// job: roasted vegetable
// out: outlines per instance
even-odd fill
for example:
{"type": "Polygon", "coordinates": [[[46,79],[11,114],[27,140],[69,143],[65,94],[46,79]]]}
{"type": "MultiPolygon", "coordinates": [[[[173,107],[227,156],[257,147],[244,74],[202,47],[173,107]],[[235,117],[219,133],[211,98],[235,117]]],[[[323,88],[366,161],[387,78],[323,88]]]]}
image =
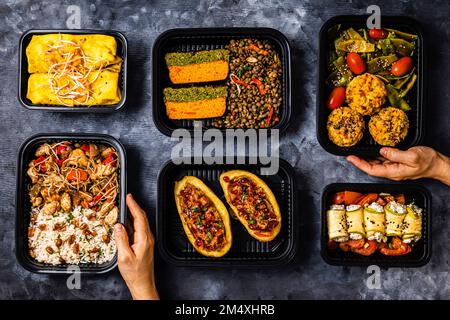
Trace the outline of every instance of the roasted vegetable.
{"type": "Polygon", "coordinates": [[[233,211],[238,219],[244,226],[252,237],[262,242],[271,241],[277,236],[281,229],[281,213],[275,197],[273,193],[263,180],[250,172],[239,170],[226,171],[220,175],[220,183],[227,201],[233,211]]]}
{"type": "Polygon", "coordinates": [[[410,108],[409,104],[400,96],[400,94],[394,86],[390,84],[386,84],[386,88],[388,92],[388,97],[390,104],[394,107],[399,108],[404,111],[408,111],[412,109],[410,108]]]}
{"type": "Polygon", "coordinates": [[[212,190],[208,187],[198,178],[191,176],[187,176],[175,183],[174,195],[178,212],[185,232],[190,242],[199,253],[205,256],[212,257],[220,257],[226,254],[230,249],[232,242],[232,236],[228,211],[220,199],[214,194],[212,190]]]}

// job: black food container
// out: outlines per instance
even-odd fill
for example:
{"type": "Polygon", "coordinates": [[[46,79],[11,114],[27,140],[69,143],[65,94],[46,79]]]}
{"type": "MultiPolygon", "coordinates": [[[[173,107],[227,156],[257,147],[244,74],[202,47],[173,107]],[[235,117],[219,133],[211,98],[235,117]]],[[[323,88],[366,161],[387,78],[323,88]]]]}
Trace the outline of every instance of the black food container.
{"type": "MultiPolygon", "coordinates": [[[[118,222],[124,224],[126,217],[126,206],[125,202],[126,194],[126,154],[123,145],[117,140],[111,136],[102,134],[64,133],[42,134],[35,135],[27,139],[21,146],[18,153],[16,192],[16,256],[19,263],[27,270],[36,273],[61,274],[67,274],[69,265],[51,265],[38,262],[29,255],[28,242],[28,228],[30,220],[31,207],[28,192],[28,188],[31,182],[27,174],[28,164],[34,157],[34,153],[39,146],[44,143],[51,143],[63,141],[69,141],[75,143],[97,143],[111,146],[115,148],[119,156],[119,162],[120,166],[117,172],[120,191],[116,199],[116,204],[119,210],[118,222]]],[[[105,273],[113,269],[117,264],[117,255],[113,260],[103,264],[82,264],[78,265],[82,274],[98,274],[105,273]]]]}
{"type": "Polygon", "coordinates": [[[25,108],[33,110],[39,110],[65,112],[95,112],[108,113],[120,110],[124,107],[127,96],[127,39],[121,32],[105,30],[89,30],[57,29],[49,29],[45,30],[29,30],[24,33],[20,39],[19,50],[19,75],[18,92],[19,100],[25,108]],[[118,86],[121,92],[121,99],[118,103],[113,105],[81,106],[70,107],[62,105],[41,105],[33,104],[27,97],[28,79],[30,75],[28,71],[28,63],[26,53],[26,49],[33,35],[55,34],[54,33],[84,35],[100,34],[113,36],[116,40],[117,44],[117,55],[123,59],[120,73],[118,86]]]}
{"type": "Polygon", "coordinates": [[[204,164],[194,165],[186,164],[176,165],[171,161],[165,164],[158,175],[157,226],[156,232],[157,241],[161,255],[168,263],[178,266],[202,267],[217,266],[226,267],[230,266],[237,267],[253,267],[276,266],[287,264],[295,255],[298,237],[298,222],[297,199],[293,169],[287,162],[280,159],[280,167],[277,174],[269,176],[260,175],[261,165],[208,165],[204,164]],[[282,229],[275,239],[269,242],[260,242],[250,236],[242,224],[230,215],[233,242],[230,250],[225,256],[218,258],[212,258],[199,255],[188,240],[178,214],[174,197],[174,188],[175,182],[180,180],[185,176],[195,176],[202,180],[221,200],[227,206],[226,200],[219,182],[219,177],[222,172],[236,169],[247,170],[262,178],[273,192],[280,207],[282,218],[282,229]]]}
{"type": "Polygon", "coordinates": [[[331,265],[340,266],[362,266],[377,265],[381,267],[420,267],[428,263],[431,257],[431,196],[428,190],[420,185],[409,183],[400,184],[366,183],[335,183],[327,186],[323,191],[321,205],[321,255],[325,262],[331,265]],[[422,238],[415,244],[411,253],[401,256],[386,256],[376,251],[372,256],[364,256],[350,252],[344,252],[338,248],[333,250],[328,248],[327,210],[329,209],[332,203],[332,198],[334,194],[343,191],[352,191],[362,193],[385,193],[396,194],[401,193],[405,195],[407,205],[413,202],[423,209],[422,224],[422,238]]]}
{"type": "MultiPolygon", "coordinates": [[[[274,45],[275,49],[278,53],[282,64],[282,96],[283,100],[280,110],[280,120],[278,124],[269,128],[284,131],[287,127],[289,123],[291,115],[291,66],[290,47],[287,38],[280,32],[274,29],[268,28],[191,28],[187,29],[171,29],[161,34],[154,43],[152,56],[153,64],[153,73],[152,78],[153,84],[153,119],[155,124],[159,131],[168,136],[176,129],[182,128],[193,131],[193,120],[172,120],[167,117],[163,94],[163,89],[167,87],[176,87],[170,82],[167,66],[165,60],[165,54],[171,52],[182,52],[218,49],[223,48],[233,39],[252,38],[268,40],[274,45]]],[[[202,119],[202,124],[203,128],[211,128],[214,119],[202,119]]],[[[219,83],[223,85],[225,81],[207,83],[211,85],[219,83]]]]}
{"type": "MultiPolygon", "coordinates": [[[[321,146],[328,152],[339,156],[354,155],[372,157],[379,155],[379,151],[382,146],[376,143],[370,134],[367,125],[368,119],[365,119],[366,125],[364,136],[360,142],[354,146],[350,147],[340,147],[336,145],[328,138],[327,123],[328,116],[331,112],[327,107],[327,101],[330,91],[326,85],[326,81],[328,74],[328,56],[329,44],[334,39],[329,39],[328,30],[334,26],[340,24],[343,30],[350,27],[357,28],[365,28],[366,24],[367,16],[336,16],[325,22],[320,31],[319,36],[318,73],[318,77],[316,101],[316,129],[317,138],[321,146]]],[[[416,49],[414,56],[417,73],[417,80],[414,86],[408,94],[411,110],[406,113],[409,120],[409,129],[406,138],[395,147],[402,149],[406,149],[421,143],[424,137],[425,112],[426,100],[426,89],[425,85],[426,55],[423,32],[419,23],[415,20],[407,17],[397,16],[383,16],[381,19],[382,28],[389,28],[407,32],[417,34],[416,49]]]]}

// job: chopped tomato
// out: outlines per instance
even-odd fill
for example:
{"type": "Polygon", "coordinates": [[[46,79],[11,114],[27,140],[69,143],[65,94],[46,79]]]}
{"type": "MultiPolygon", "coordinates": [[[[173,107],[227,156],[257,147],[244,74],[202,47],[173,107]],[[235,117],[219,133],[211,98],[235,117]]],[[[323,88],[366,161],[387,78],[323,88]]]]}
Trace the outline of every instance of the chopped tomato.
{"type": "Polygon", "coordinates": [[[83,144],[81,147],[82,150],[86,152],[90,152],[90,146],[87,144],[83,144]]]}
{"type": "Polygon", "coordinates": [[[359,249],[364,247],[365,243],[365,239],[361,239],[359,240],[351,240],[347,241],[347,243],[351,249],[359,249]]]}
{"type": "Polygon", "coordinates": [[[68,148],[64,145],[58,145],[56,148],[56,154],[59,155],[60,155],[68,148]]]}
{"type": "Polygon", "coordinates": [[[377,243],[376,241],[372,240],[367,240],[366,244],[363,244],[365,245],[361,248],[352,249],[352,252],[354,252],[361,255],[368,256],[372,255],[377,249],[378,248],[377,243]],[[367,248],[366,245],[367,244],[368,244],[367,248]]]}
{"type": "Polygon", "coordinates": [[[381,197],[378,197],[378,199],[376,201],[379,205],[384,206],[386,205],[386,201],[381,197]]]}
{"type": "Polygon", "coordinates": [[[394,249],[396,249],[400,248],[403,243],[403,241],[398,237],[393,237],[391,241],[391,244],[394,249]]]}
{"type": "Polygon", "coordinates": [[[361,193],[349,191],[344,191],[344,203],[347,205],[356,204],[357,199],[361,197],[362,195],[361,193]]]}
{"type": "Polygon", "coordinates": [[[351,250],[350,246],[349,246],[348,242],[340,242],[339,245],[339,247],[342,251],[347,252],[351,250]]]}
{"type": "Polygon", "coordinates": [[[396,237],[395,236],[392,240],[391,244],[392,248],[386,247],[388,246],[384,246],[380,249],[380,253],[384,255],[391,256],[398,256],[407,254],[411,252],[412,250],[411,246],[409,246],[409,244],[404,243],[400,238],[396,237]]]}
{"type": "Polygon", "coordinates": [[[405,204],[405,198],[404,194],[398,194],[394,196],[395,201],[401,204],[405,204]]]}
{"type": "Polygon", "coordinates": [[[388,194],[384,194],[386,195],[381,196],[386,202],[387,203],[388,203],[395,200],[395,199],[392,195],[388,194]]]}
{"type": "Polygon", "coordinates": [[[369,204],[373,202],[377,201],[378,197],[378,194],[374,193],[370,193],[362,196],[358,199],[356,204],[358,204],[362,206],[369,204]]]}
{"type": "Polygon", "coordinates": [[[357,204],[357,201],[362,195],[363,194],[351,191],[342,191],[344,192],[339,192],[334,195],[332,199],[332,203],[335,204],[344,204],[346,205],[357,204]]]}
{"type": "Polygon", "coordinates": [[[39,170],[43,173],[45,173],[47,170],[47,168],[45,164],[46,159],[47,158],[43,156],[39,156],[38,158],[34,160],[34,165],[38,167],[39,170]]]}
{"type": "Polygon", "coordinates": [[[103,164],[106,164],[113,165],[113,164],[115,160],[113,154],[109,154],[105,159],[103,162],[103,164]]]}
{"type": "Polygon", "coordinates": [[[55,160],[59,167],[61,167],[63,163],[67,158],[65,157],[61,159],[57,159],[55,160]]]}
{"type": "Polygon", "coordinates": [[[89,202],[89,207],[91,207],[95,206],[102,197],[103,195],[104,194],[100,193],[98,194],[94,197],[93,201],[89,202]]]}
{"type": "Polygon", "coordinates": [[[345,200],[344,197],[344,192],[339,192],[335,194],[334,194],[332,199],[332,203],[337,205],[342,204],[343,204],[345,200]]]}
{"type": "Polygon", "coordinates": [[[72,169],[67,176],[67,179],[70,181],[86,181],[88,178],[88,173],[82,170],[78,170],[72,169]]]}

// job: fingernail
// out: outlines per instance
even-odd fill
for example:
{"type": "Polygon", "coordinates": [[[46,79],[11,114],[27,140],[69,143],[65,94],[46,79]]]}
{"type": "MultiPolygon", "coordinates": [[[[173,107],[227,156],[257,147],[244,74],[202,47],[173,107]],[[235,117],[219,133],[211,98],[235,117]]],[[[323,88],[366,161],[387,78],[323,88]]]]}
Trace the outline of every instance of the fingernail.
{"type": "Polygon", "coordinates": [[[114,233],[119,234],[123,232],[123,226],[119,223],[117,223],[114,227],[114,233]]]}
{"type": "Polygon", "coordinates": [[[130,193],[128,193],[127,196],[133,198],[132,194],[130,193]]]}
{"type": "Polygon", "coordinates": [[[388,149],[386,148],[381,148],[380,150],[380,154],[385,157],[386,155],[387,157],[388,149]]]}

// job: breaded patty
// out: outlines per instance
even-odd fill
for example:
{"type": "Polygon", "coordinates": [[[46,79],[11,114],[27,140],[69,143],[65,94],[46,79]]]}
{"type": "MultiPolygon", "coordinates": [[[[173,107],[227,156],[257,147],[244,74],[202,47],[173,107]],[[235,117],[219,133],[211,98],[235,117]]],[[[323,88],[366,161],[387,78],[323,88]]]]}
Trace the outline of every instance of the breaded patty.
{"type": "Polygon", "coordinates": [[[327,125],[329,139],[335,144],[342,147],[347,147],[352,146],[356,144],[362,139],[364,131],[365,125],[363,118],[359,113],[355,111],[348,107],[342,107],[336,109],[331,112],[328,118],[327,125]]]}
{"type": "Polygon", "coordinates": [[[372,117],[369,122],[369,131],[375,141],[381,145],[386,146],[395,146],[400,142],[405,139],[409,128],[409,121],[407,116],[404,111],[400,109],[392,107],[388,107],[383,109],[377,114],[372,117]]]}
{"type": "Polygon", "coordinates": [[[366,73],[365,74],[355,77],[349,84],[346,90],[346,97],[349,107],[364,116],[373,114],[379,111],[379,110],[386,100],[387,95],[387,91],[382,80],[372,74],[366,73]]]}

